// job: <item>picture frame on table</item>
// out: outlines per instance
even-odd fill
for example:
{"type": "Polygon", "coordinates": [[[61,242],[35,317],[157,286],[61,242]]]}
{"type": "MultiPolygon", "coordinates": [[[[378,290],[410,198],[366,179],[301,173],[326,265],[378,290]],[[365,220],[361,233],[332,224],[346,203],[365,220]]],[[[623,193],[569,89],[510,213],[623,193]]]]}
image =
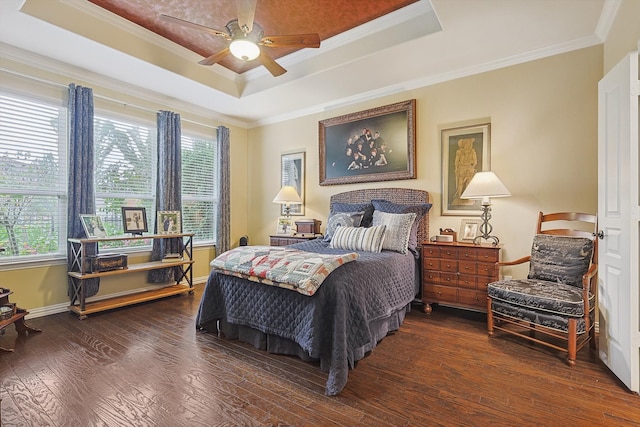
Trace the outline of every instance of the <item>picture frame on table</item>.
{"type": "Polygon", "coordinates": [[[441,128],[442,175],[442,192],[441,215],[446,216],[458,216],[480,215],[482,211],[481,200],[473,199],[460,199],[461,195],[475,173],[479,171],[490,171],[490,123],[485,121],[486,119],[482,119],[477,123],[473,124],[453,125],[449,127],[441,128]]]}
{"type": "Polygon", "coordinates": [[[140,235],[144,232],[148,232],[148,226],[146,212],[146,208],[142,207],[122,207],[122,220],[124,233],[131,233],[135,235],[140,235]]]}
{"type": "Polygon", "coordinates": [[[80,217],[81,222],[87,238],[104,238],[109,237],[107,233],[101,218],[99,216],[92,214],[81,214],[80,217]]]}
{"type": "Polygon", "coordinates": [[[157,211],[157,226],[158,234],[179,234],[182,232],[181,225],[181,211],[157,211]]]}
{"type": "Polygon", "coordinates": [[[460,232],[458,234],[459,241],[468,242],[473,242],[477,236],[481,235],[480,227],[482,223],[482,219],[462,219],[461,222],[460,232]]]}
{"type": "Polygon", "coordinates": [[[415,115],[416,111],[416,100],[413,99],[397,103],[319,121],[319,182],[321,186],[341,184],[411,179],[416,179],[415,155],[416,137],[415,115]]]}
{"type": "MultiPolygon", "coordinates": [[[[305,214],[305,151],[299,151],[297,152],[283,153],[281,156],[281,187],[286,186],[292,186],[296,191],[302,200],[302,204],[290,204],[290,215],[301,216],[305,214]]],[[[285,216],[285,205],[281,204],[281,215],[285,216]]]]}
{"type": "Polygon", "coordinates": [[[280,216],[277,222],[276,235],[293,235],[295,231],[294,222],[292,218],[284,216],[280,216]]]}

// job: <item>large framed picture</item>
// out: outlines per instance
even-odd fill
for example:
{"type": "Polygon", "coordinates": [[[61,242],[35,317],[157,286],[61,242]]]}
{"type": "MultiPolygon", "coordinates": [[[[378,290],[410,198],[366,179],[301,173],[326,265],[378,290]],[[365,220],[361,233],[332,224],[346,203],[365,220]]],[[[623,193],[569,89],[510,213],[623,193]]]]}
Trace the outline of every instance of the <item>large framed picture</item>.
{"type": "MultiPolygon", "coordinates": [[[[305,214],[305,198],[304,194],[305,186],[305,152],[294,152],[290,153],[281,154],[281,187],[287,185],[295,188],[302,201],[302,204],[294,204],[290,205],[290,215],[296,215],[300,216],[305,214]]],[[[285,206],[284,203],[281,207],[281,215],[285,215],[285,206]]]]}
{"type": "Polygon", "coordinates": [[[107,234],[105,228],[101,219],[99,216],[90,214],[81,214],[80,217],[82,225],[86,234],[87,238],[100,238],[107,237],[107,234]]]}
{"type": "Polygon", "coordinates": [[[324,120],[319,122],[319,185],[328,185],[408,179],[416,179],[415,158],[415,149],[416,129],[415,122],[416,100],[414,99],[324,120]]]}
{"type": "Polygon", "coordinates": [[[177,234],[181,233],[181,215],[180,211],[157,211],[157,229],[159,234],[177,234]]]}
{"type": "Polygon", "coordinates": [[[147,222],[146,209],[143,207],[122,207],[122,218],[124,233],[130,233],[140,235],[144,232],[148,232],[148,226],[147,222]]]}
{"type": "Polygon", "coordinates": [[[460,197],[476,172],[490,170],[490,123],[486,123],[464,125],[445,128],[441,128],[442,162],[442,215],[459,215],[463,216],[480,215],[482,211],[481,200],[464,199],[460,197]]]}

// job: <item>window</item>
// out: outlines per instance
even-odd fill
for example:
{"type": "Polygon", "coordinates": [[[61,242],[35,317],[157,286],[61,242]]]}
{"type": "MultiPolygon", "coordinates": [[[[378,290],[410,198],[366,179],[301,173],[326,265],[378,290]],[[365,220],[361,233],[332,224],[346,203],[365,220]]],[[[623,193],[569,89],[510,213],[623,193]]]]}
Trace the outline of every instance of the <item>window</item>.
{"type": "Polygon", "coordinates": [[[181,139],[182,149],[182,218],[184,231],[195,233],[194,242],[205,243],[214,243],[217,223],[216,213],[217,205],[217,191],[219,179],[216,166],[217,148],[216,141],[212,138],[204,138],[183,134],[181,139]]]}
{"type": "Polygon", "coordinates": [[[26,257],[48,258],[66,255],[66,211],[67,189],[66,126],[66,108],[51,102],[0,93],[0,247],[5,249],[0,255],[0,260],[13,261],[26,257]]]}
{"type": "MultiPolygon", "coordinates": [[[[157,147],[155,127],[144,124],[104,117],[96,115],[94,119],[96,214],[102,218],[107,234],[111,236],[123,235],[121,206],[145,207],[150,232],[152,231],[155,218],[155,204],[157,157],[157,147]]],[[[136,240],[134,241],[115,241],[102,244],[102,248],[150,245],[148,241],[136,240]]]]}

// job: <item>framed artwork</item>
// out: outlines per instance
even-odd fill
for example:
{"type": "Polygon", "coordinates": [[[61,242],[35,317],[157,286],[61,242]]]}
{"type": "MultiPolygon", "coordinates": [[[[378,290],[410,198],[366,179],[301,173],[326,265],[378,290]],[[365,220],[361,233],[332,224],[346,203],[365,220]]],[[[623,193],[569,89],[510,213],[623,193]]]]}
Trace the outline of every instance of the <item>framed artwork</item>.
{"type": "Polygon", "coordinates": [[[481,200],[461,199],[460,196],[476,172],[490,170],[490,123],[477,124],[441,129],[442,161],[442,215],[480,215],[482,211],[481,200]]]}
{"type": "Polygon", "coordinates": [[[473,242],[474,239],[481,234],[480,229],[481,223],[482,225],[482,220],[478,219],[462,219],[461,224],[460,232],[458,234],[459,240],[467,242],[473,242]]]}
{"type": "MultiPolygon", "coordinates": [[[[296,215],[301,216],[305,214],[305,198],[304,194],[305,184],[305,152],[294,152],[290,153],[281,154],[281,187],[286,185],[293,186],[302,200],[302,204],[296,204],[290,205],[290,215],[296,215]]],[[[281,205],[281,215],[285,215],[285,205],[281,205]]]]}
{"type": "Polygon", "coordinates": [[[157,229],[159,234],[181,234],[181,215],[180,211],[157,211],[157,229]]]}
{"type": "Polygon", "coordinates": [[[295,231],[294,227],[294,223],[293,219],[289,217],[282,216],[278,218],[276,234],[281,235],[292,235],[295,231]]]}
{"type": "Polygon", "coordinates": [[[416,100],[414,99],[320,121],[319,126],[319,185],[329,185],[409,179],[416,179],[415,158],[415,149],[416,129],[415,122],[416,100]]]}
{"type": "Polygon", "coordinates": [[[146,209],[143,207],[122,207],[122,218],[123,228],[125,233],[140,234],[140,235],[144,232],[148,232],[148,226],[147,222],[146,209]]]}
{"type": "Polygon", "coordinates": [[[101,219],[99,216],[90,214],[81,214],[80,217],[82,225],[86,234],[87,238],[100,238],[107,237],[107,234],[105,228],[101,219]]]}

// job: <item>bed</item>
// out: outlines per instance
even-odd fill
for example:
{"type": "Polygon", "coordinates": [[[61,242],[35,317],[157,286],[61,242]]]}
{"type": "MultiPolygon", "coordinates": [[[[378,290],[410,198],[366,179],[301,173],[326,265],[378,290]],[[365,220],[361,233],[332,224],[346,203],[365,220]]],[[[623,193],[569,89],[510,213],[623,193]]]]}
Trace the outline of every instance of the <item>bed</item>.
{"type": "MultiPolygon", "coordinates": [[[[328,373],[325,394],[338,395],[346,385],[349,371],[390,332],[398,330],[420,290],[420,264],[415,247],[405,253],[386,249],[379,252],[357,251],[357,260],[343,264],[331,272],[312,296],[277,286],[270,286],[230,274],[214,267],[206,283],[196,321],[196,328],[229,339],[239,339],[271,353],[295,355],[304,360],[319,362],[320,368],[328,373]]],[[[329,222],[340,212],[356,212],[356,218],[364,205],[380,227],[380,218],[403,219],[411,211],[422,212],[412,226],[409,247],[428,238],[429,192],[414,189],[388,188],[355,190],[331,196],[329,222]]],[[[354,227],[339,227],[332,230],[333,239],[321,238],[292,245],[286,248],[322,254],[344,255],[355,251],[338,247],[338,233],[348,230],[363,231],[354,227]]],[[[391,229],[388,222],[386,234],[391,229]]]]}

